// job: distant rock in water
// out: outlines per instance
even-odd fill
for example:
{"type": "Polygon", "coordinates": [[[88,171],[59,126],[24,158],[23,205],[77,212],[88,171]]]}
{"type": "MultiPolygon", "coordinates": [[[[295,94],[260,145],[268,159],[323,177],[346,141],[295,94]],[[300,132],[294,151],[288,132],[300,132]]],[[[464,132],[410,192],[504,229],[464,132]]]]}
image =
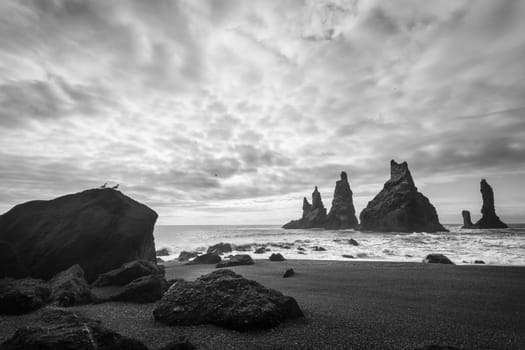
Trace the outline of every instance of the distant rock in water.
{"type": "Polygon", "coordinates": [[[312,195],[312,204],[309,203],[305,196],[303,200],[303,214],[301,219],[291,221],[283,226],[283,228],[288,229],[320,228],[324,226],[327,217],[326,214],[326,209],[322,201],[321,196],[316,185],[312,195]]]}
{"type": "Polygon", "coordinates": [[[454,264],[449,258],[442,254],[428,254],[423,261],[425,263],[429,263],[448,264],[454,264]]]}
{"type": "Polygon", "coordinates": [[[83,268],[87,281],[92,282],[99,274],[118,267],[129,261],[140,259],[155,262],[156,256],[153,235],[153,230],[157,215],[153,210],[115,190],[109,189],[91,189],[79,193],[67,195],[51,200],[30,201],[16,206],[6,213],[0,216],[0,241],[9,242],[20,258],[24,268],[34,277],[47,279],[77,263],[83,268]]]}
{"type": "Polygon", "coordinates": [[[391,231],[396,232],[428,232],[447,231],[440,223],[435,208],[426,197],[417,190],[406,162],[398,164],[393,159],[391,162],[391,178],[385,183],[383,188],[360,214],[361,228],[364,230],[369,230],[385,232],[391,231]]]}
{"type": "Polygon", "coordinates": [[[481,208],[482,217],[475,225],[476,228],[484,229],[497,228],[507,228],[508,226],[499,219],[495,212],[494,198],[494,194],[491,186],[487,183],[485,179],[482,179],[480,183],[480,190],[482,195],[483,203],[482,210],[481,208]]]}
{"type": "Polygon", "coordinates": [[[474,228],[474,225],[471,220],[471,216],[469,211],[467,210],[463,210],[462,213],[463,220],[463,224],[462,228],[465,229],[474,228]]]}
{"type": "Polygon", "coordinates": [[[325,224],[324,227],[328,229],[343,229],[356,228],[358,221],[355,215],[355,209],[353,203],[353,194],[349,185],[346,172],[342,171],[340,175],[341,178],[336,183],[332,205],[325,224]]]}

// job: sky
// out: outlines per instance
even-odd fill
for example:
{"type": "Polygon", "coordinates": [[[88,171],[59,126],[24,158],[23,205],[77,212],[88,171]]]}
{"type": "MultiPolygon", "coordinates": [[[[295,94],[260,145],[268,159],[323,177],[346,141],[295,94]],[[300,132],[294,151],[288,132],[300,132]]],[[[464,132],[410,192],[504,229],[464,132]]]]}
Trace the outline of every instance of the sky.
{"type": "Polygon", "coordinates": [[[0,11],[0,214],[23,201],[51,198],[99,186],[106,182],[159,212],[159,224],[283,224],[302,215],[302,197],[309,197],[317,184],[326,207],[330,208],[335,182],[342,170],[347,171],[358,215],[389,178],[389,159],[408,162],[417,187],[435,205],[442,223],[461,223],[461,210],[470,209],[474,221],[480,218],[481,200],[479,181],[483,177],[494,187],[497,213],[504,222],[525,222],[525,1],[501,0],[386,1],[212,0],[91,1],[67,0],[1,0],[0,11]]]}

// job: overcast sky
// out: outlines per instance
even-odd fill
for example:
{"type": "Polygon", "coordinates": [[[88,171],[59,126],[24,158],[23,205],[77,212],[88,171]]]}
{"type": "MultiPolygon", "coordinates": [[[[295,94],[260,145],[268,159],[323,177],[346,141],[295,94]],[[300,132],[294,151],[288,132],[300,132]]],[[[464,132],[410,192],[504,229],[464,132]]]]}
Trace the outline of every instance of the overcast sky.
{"type": "Polygon", "coordinates": [[[495,191],[497,214],[506,222],[525,222],[525,1],[484,0],[468,1],[255,1],[251,0],[123,1],[95,1],[1,0],[0,9],[0,213],[31,199],[46,199],[100,185],[120,183],[121,191],[157,210],[160,224],[281,224],[301,216],[302,200],[318,185],[326,206],[330,207],[334,186],[341,170],[347,171],[358,214],[389,179],[389,160],[407,161],[420,191],[436,206],[442,223],[460,223],[462,209],[469,209],[477,221],[481,204],[478,181],[485,176],[495,191]]]}

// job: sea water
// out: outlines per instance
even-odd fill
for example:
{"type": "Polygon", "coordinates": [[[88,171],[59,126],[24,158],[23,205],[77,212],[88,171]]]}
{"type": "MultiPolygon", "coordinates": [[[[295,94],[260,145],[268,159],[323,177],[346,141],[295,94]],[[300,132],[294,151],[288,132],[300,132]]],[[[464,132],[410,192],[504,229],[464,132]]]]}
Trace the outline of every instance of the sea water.
{"type": "Polygon", "coordinates": [[[429,233],[363,232],[352,230],[336,230],[308,229],[286,230],[276,226],[156,226],[154,234],[157,249],[168,248],[172,254],[162,259],[167,260],[175,259],[182,250],[203,252],[211,245],[222,242],[231,243],[234,247],[250,245],[250,251],[235,251],[231,254],[251,254],[253,258],[266,258],[272,253],[281,253],[288,259],[339,260],[388,261],[421,261],[427,254],[434,253],[444,254],[457,264],[470,264],[477,260],[482,260],[487,264],[512,265],[525,265],[525,224],[518,224],[506,229],[477,230],[461,229],[459,225],[444,225],[450,232],[429,233]],[[268,250],[263,254],[254,254],[255,247],[264,247],[268,250]],[[359,242],[357,246],[349,244],[350,237],[359,242]],[[319,251],[314,247],[323,247],[325,251],[319,251]]]}

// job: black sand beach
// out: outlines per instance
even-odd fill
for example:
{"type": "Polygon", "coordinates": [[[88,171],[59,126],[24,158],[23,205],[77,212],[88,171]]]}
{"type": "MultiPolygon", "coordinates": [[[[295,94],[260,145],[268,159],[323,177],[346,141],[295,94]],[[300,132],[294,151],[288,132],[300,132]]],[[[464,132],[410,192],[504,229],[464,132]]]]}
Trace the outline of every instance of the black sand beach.
{"type": "MultiPolygon", "coordinates": [[[[525,267],[497,266],[459,266],[410,263],[318,261],[295,260],[282,262],[257,260],[255,265],[232,267],[234,271],[295,298],[306,315],[304,320],[289,321],[271,330],[241,333],[209,325],[182,327],[169,327],[153,321],[152,312],[155,304],[106,303],[71,308],[87,316],[101,319],[106,326],[128,336],[142,340],[150,349],[156,349],[180,336],[185,336],[200,349],[412,349],[432,344],[448,345],[464,349],[525,349],[525,267]],[[296,271],[295,277],[283,279],[281,274],[290,267],[296,271]]],[[[176,262],[166,264],[166,279],[176,278],[193,279],[214,269],[213,265],[186,266],[176,262]]],[[[0,341],[4,341],[35,314],[19,316],[2,316],[0,323],[0,341]]]]}

